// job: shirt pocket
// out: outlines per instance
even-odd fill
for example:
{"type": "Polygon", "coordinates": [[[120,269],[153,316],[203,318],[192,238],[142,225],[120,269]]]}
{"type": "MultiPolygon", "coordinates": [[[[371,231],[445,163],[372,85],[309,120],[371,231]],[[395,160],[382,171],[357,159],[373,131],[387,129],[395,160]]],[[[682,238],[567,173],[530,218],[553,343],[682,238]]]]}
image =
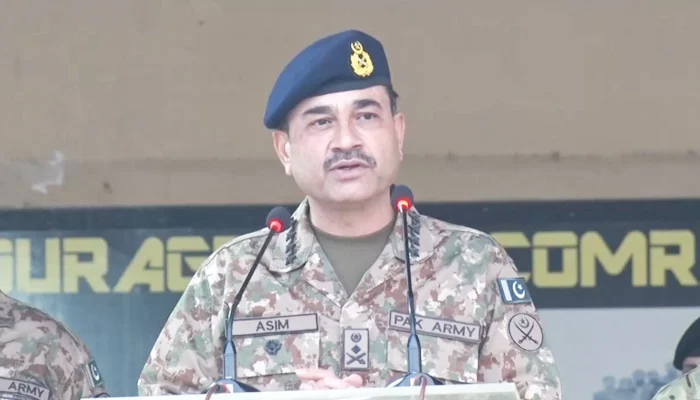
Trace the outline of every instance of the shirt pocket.
{"type": "Polygon", "coordinates": [[[297,368],[318,368],[320,355],[320,344],[321,334],[319,330],[314,332],[281,334],[259,336],[239,337],[234,339],[237,352],[237,379],[262,391],[297,390],[300,383],[295,373],[297,368]]]}
{"type": "MultiPolygon", "coordinates": [[[[423,372],[448,384],[473,383],[477,382],[477,377],[479,354],[479,344],[456,339],[426,335],[418,333],[418,337],[421,345],[422,367],[423,372]]],[[[390,370],[389,383],[407,373],[407,344],[409,336],[408,332],[398,331],[389,329],[387,333],[387,363],[390,370]]]]}

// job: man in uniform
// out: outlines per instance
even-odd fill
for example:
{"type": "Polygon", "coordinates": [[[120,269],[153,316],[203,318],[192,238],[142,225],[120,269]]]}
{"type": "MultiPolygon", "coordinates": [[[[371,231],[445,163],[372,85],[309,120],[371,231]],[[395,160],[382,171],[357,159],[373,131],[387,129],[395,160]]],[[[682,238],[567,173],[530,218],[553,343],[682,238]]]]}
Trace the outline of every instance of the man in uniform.
{"type": "MultiPolygon", "coordinates": [[[[403,157],[404,115],[396,110],[396,99],[383,46],[374,37],[352,30],[328,36],[308,46],[287,65],[271,91],[264,119],[265,126],[273,131],[273,145],[286,172],[307,195],[293,214],[291,226],[272,241],[243,296],[234,321],[238,380],[261,390],[289,390],[319,388],[384,387],[407,372],[406,350],[408,324],[404,240],[409,242],[418,327],[423,353],[423,372],[448,383],[515,382],[523,399],[561,399],[559,374],[534,305],[511,259],[492,237],[476,230],[440,221],[420,214],[414,206],[408,211],[409,237],[404,239],[402,218],[398,218],[389,197],[403,157]]],[[[195,274],[166,323],[149,356],[138,382],[140,395],[200,393],[222,375],[223,334],[225,321],[224,304],[232,301],[269,230],[265,229],[237,238],[215,251],[195,274]]]]}
{"type": "Polygon", "coordinates": [[[0,291],[0,399],[35,400],[76,400],[93,397],[109,397],[97,365],[88,348],[62,324],[39,310],[12,298],[0,291]]]}

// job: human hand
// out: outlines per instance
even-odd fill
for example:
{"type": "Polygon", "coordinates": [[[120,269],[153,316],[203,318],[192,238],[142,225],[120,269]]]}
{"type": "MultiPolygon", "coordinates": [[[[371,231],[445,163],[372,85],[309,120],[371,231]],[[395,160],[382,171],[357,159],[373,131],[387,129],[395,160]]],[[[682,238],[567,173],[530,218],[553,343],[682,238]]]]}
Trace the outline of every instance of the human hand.
{"type": "Polygon", "coordinates": [[[331,370],[325,369],[296,369],[296,374],[301,381],[300,390],[312,390],[335,389],[361,388],[364,382],[362,377],[356,374],[351,375],[342,379],[337,377],[331,370]]]}

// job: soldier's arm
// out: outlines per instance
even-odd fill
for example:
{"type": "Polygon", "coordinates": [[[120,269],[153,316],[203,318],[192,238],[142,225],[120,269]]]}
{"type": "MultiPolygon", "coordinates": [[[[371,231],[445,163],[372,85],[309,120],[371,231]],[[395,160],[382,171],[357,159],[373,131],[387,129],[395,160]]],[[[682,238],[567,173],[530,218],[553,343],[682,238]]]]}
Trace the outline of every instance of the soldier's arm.
{"type": "Polygon", "coordinates": [[[87,398],[110,397],[106,389],[105,382],[98,367],[96,362],[88,351],[84,348],[81,360],[90,360],[82,363],[74,368],[73,372],[66,382],[62,400],[79,400],[83,398],[87,398]]]}
{"type": "Polygon", "coordinates": [[[518,298],[526,287],[506,288],[504,283],[506,278],[518,278],[517,270],[512,260],[501,246],[492,240],[486,258],[489,265],[486,283],[485,294],[487,313],[480,356],[478,374],[479,380],[486,382],[515,382],[522,400],[561,400],[561,386],[559,374],[552,352],[547,343],[546,333],[542,328],[539,315],[532,300],[524,302],[518,298]]]}
{"type": "Polygon", "coordinates": [[[223,287],[223,279],[214,283],[215,278],[209,278],[204,264],[194,275],[165,324],[151,351],[137,383],[139,396],[175,394],[187,394],[200,393],[207,388],[210,383],[219,378],[220,373],[219,369],[222,343],[212,332],[222,325],[223,312],[221,307],[223,287]]]}

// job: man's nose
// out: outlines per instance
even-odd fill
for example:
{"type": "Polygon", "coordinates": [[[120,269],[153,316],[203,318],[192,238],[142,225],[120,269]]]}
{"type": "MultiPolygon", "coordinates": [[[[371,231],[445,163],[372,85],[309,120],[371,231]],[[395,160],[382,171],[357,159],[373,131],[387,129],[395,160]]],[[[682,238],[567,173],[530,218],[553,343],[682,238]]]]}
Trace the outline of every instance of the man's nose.
{"type": "Polygon", "coordinates": [[[340,126],[337,128],[334,139],[333,146],[335,149],[344,150],[349,150],[363,147],[362,146],[362,142],[351,120],[338,125],[340,126]]]}

